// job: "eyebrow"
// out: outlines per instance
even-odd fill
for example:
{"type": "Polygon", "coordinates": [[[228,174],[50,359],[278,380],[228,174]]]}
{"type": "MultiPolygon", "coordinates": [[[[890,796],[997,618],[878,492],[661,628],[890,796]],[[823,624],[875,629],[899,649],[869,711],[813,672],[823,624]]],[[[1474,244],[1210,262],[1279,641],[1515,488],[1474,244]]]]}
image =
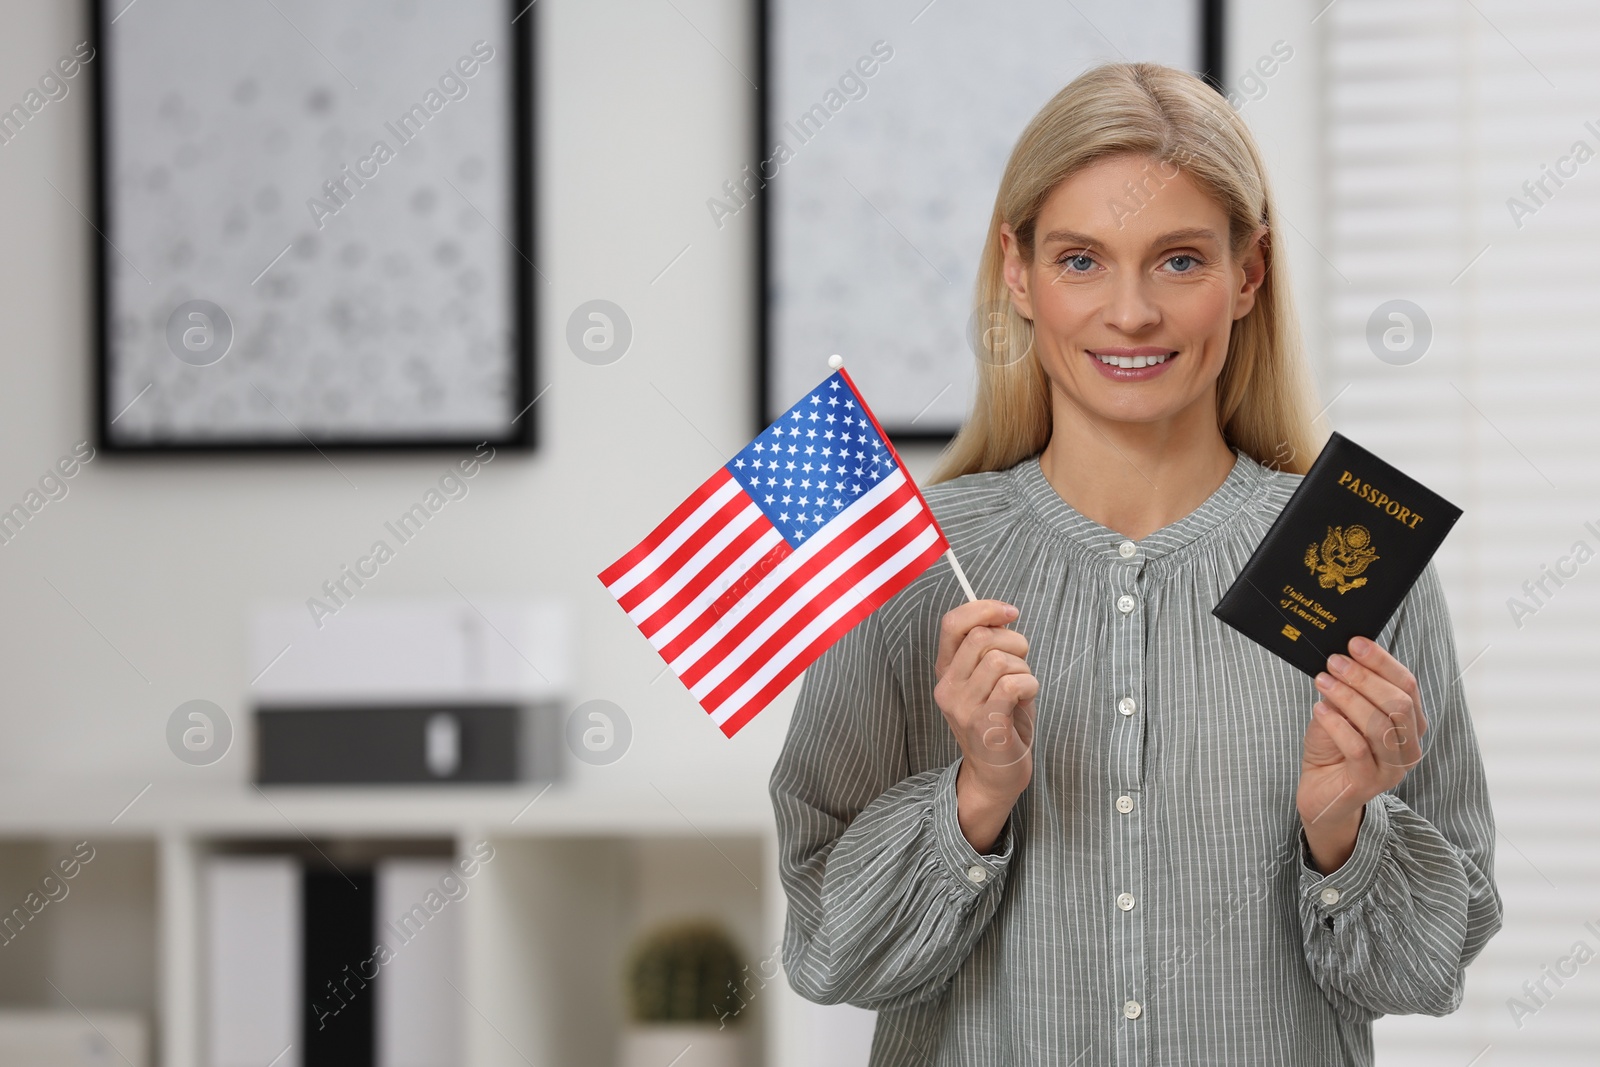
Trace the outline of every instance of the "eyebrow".
{"type": "MultiPolygon", "coordinates": [[[[1151,244],[1158,245],[1167,245],[1194,240],[1209,240],[1215,242],[1220,240],[1215,231],[1203,227],[1174,230],[1158,236],[1151,244]]],[[[1046,233],[1041,244],[1064,243],[1093,247],[1099,246],[1099,242],[1091,236],[1068,230],[1057,230],[1046,233]]]]}

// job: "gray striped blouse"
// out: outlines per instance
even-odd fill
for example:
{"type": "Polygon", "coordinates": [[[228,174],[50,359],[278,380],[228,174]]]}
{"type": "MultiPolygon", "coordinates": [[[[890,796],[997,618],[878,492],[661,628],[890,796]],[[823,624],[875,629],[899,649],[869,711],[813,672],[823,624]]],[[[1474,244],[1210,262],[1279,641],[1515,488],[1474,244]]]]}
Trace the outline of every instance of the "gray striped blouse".
{"type": "Polygon", "coordinates": [[[965,599],[947,563],[939,561],[826,652],[806,673],[788,736],[770,780],[788,908],[782,960],[793,988],[811,1000],[877,1009],[872,1067],[911,1065],[1371,1065],[1371,1021],[1381,1014],[1448,1014],[1461,1003],[1464,969],[1502,922],[1492,875],[1493,819],[1440,581],[1431,563],[1378,640],[1416,674],[1428,719],[1424,759],[1396,789],[1368,803],[1353,856],[1326,878],[1309,863],[1295,802],[1303,739],[1316,693],[1310,679],[1209,615],[1300,480],[1240,455],[1224,484],[1191,514],[1135,543],[1075,511],[1048,484],[1035,456],[1006,471],[970,475],[930,488],[925,494],[979,596],[1016,604],[1039,689],[1032,778],[990,855],[975,852],[957,826],[954,785],[961,753],[932,696],[940,617],[965,599]]]}

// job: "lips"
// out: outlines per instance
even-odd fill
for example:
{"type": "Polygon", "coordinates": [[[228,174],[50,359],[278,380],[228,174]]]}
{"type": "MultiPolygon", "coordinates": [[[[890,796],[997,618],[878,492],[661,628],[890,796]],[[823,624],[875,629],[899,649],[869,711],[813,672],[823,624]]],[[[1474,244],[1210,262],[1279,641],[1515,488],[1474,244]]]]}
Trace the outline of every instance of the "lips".
{"type": "Polygon", "coordinates": [[[1111,347],[1087,350],[1086,354],[1094,360],[1097,371],[1103,376],[1116,381],[1144,381],[1164,373],[1166,366],[1179,355],[1177,351],[1152,346],[1135,347],[1111,347]]]}

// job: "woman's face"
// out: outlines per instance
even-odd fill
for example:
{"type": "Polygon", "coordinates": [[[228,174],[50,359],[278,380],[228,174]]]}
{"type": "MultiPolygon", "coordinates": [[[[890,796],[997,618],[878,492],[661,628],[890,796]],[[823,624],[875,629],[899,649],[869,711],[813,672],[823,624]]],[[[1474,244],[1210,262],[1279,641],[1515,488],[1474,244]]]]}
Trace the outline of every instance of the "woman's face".
{"type": "Polygon", "coordinates": [[[1140,154],[1105,158],[1064,180],[1047,199],[1036,225],[1035,255],[1023,262],[1013,231],[1005,225],[1006,279],[1019,312],[1034,321],[1035,349],[1053,386],[1094,418],[1121,422],[1159,423],[1214,407],[1214,387],[1225,360],[1232,323],[1250,311],[1265,272],[1259,233],[1242,261],[1230,252],[1228,219],[1221,206],[1174,166],[1140,154]]]}

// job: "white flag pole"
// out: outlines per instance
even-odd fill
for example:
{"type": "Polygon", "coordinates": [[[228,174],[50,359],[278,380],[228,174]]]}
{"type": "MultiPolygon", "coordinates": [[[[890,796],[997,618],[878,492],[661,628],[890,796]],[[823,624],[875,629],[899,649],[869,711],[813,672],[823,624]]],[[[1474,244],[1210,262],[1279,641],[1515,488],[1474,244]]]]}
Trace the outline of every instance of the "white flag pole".
{"type": "MultiPolygon", "coordinates": [[[[978,599],[952,548],[945,553],[946,558],[969,602],[974,602],[978,599]]],[[[831,354],[827,362],[831,370],[838,370],[842,368],[844,361],[841,354],[831,354]]]]}
{"type": "Polygon", "coordinates": [[[948,561],[969,601],[972,602],[978,599],[955,555],[952,548],[947,550],[945,557],[948,561]]]}

